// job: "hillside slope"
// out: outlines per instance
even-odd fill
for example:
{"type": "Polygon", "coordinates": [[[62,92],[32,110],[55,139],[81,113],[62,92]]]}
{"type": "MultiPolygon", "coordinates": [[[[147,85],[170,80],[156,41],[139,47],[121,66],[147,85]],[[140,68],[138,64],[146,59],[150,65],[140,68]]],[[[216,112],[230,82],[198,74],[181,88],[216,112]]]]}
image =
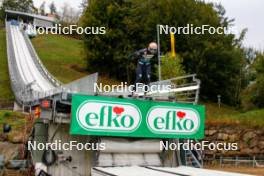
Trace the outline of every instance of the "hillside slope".
{"type": "Polygon", "coordinates": [[[241,112],[241,111],[229,106],[223,105],[219,108],[217,104],[215,103],[203,103],[206,107],[206,119],[207,125],[214,124],[224,124],[228,125],[231,124],[242,125],[247,127],[256,128],[263,128],[264,124],[264,109],[258,109],[245,112],[241,112]]]}
{"type": "Polygon", "coordinates": [[[5,30],[2,28],[0,28],[0,99],[12,99],[13,97],[13,96],[10,85],[8,69],[7,60],[6,47],[6,43],[5,30]]]}
{"type": "Polygon", "coordinates": [[[43,63],[47,68],[50,72],[52,74],[59,80],[64,83],[67,83],[77,79],[84,76],[88,74],[85,70],[85,61],[83,56],[82,47],[82,41],[64,36],[60,35],[55,35],[49,34],[51,35],[39,35],[31,40],[37,52],[43,63]]]}

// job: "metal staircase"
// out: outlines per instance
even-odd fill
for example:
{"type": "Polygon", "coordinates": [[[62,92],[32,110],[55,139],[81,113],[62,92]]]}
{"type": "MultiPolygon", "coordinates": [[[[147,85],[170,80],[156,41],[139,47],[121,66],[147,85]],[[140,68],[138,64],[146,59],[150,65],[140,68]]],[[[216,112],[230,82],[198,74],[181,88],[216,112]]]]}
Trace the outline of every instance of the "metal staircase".
{"type": "MultiPolygon", "coordinates": [[[[185,150],[185,165],[188,166],[198,168],[202,168],[203,166],[203,164],[202,151],[198,150],[185,150]]],[[[200,141],[196,140],[194,141],[197,143],[200,141]]]]}
{"type": "Polygon", "coordinates": [[[202,165],[198,160],[197,158],[191,150],[187,150],[185,153],[186,166],[194,167],[199,168],[203,167],[202,166],[202,165]]]}

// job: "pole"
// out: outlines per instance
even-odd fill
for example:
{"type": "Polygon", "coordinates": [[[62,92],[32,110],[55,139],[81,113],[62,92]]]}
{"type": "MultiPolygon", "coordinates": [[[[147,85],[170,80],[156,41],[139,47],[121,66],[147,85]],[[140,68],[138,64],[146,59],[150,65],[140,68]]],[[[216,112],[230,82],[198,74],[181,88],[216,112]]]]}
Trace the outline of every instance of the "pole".
{"type": "Polygon", "coordinates": [[[160,34],[159,29],[159,24],[157,24],[157,43],[158,47],[157,50],[158,64],[158,76],[159,76],[158,80],[161,81],[161,67],[160,52],[160,38],[159,34],[160,36],[159,32],[160,34]]]}
{"type": "Polygon", "coordinates": [[[175,55],[175,41],[174,34],[172,33],[170,33],[171,43],[171,53],[172,57],[175,57],[176,53],[175,55]]]}

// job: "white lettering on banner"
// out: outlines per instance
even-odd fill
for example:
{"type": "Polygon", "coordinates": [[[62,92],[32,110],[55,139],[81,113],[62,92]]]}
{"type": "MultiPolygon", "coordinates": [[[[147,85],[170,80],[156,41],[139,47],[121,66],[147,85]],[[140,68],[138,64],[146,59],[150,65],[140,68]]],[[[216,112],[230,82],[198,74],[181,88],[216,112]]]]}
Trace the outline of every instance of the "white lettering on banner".
{"type": "Polygon", "coordinates": [[[138,128],[141,122],[142,118],[140,111],[137,107],[132,104],[128,103],[112,103],[101,101],[86,101],[78,108],[76,116],[78,122],[81,127],[87,130],[96,130],[96,131],[100,130],[104,131],[106,130],[111,131],[128,132],[132,132],[138,128]]]}
{"type": "Polygon", "coordinates": [[[199,113],[192,109],[184,108],[179,108],[167,107],[157,106],[150,109],[147,116],[147,124],[150,129],[153,133],[160,134],[160,133],[175,134],[191,134],[196,132],[199,129],[200,123],[199,113]]]}

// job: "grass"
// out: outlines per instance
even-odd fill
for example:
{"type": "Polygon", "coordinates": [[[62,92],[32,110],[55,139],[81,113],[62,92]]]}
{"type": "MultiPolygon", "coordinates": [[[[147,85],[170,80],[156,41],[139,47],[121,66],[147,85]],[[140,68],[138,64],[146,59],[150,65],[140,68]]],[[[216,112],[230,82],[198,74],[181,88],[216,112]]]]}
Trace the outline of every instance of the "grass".
{"type": "Polygon", "coordinates": [[[7,60],[6,47],[6,43],[5,30],[2,28],[0,28],[0,99],[13,99],[13,96],[12,91],[10,85],[8,69],[7,60]]]}
{"type": "Polygon", "coordinates": [[[3,124],[6,123],[11,125],[11,128],[17,130],[23,128],[25,124],[25,115],[24,115],[21,113],[12,111],[4,110],[0,110],[0,130],[2,131],[3,124]]]}
{"type": "Polygon", "coordinates": [[[206,109],[206,121],[207,125],[211,125],[215,124],[217,125],[221,124],[228,125],[240,125],[253,128],[263,128],[264,124],[264,109],[253,110],[245,112],[240,112],[240,111],[235,109],[235,108],[224,105],[219,108],[217,104],[211,103],[205,103],[206,109]]]}
{"type": "MultiPolygon", "coordinates": [[[[83,42],[80,40],[65,36],[61,35],[54,35],[50,34],[46,35],[39,35],[31,40],[40,58],[45,66],[53,76],[54,76],[60,81],[64,83],[68,83],[75,80],[90,74],[86,70],[86,62],[84,58],[83,42]]],[[[120,82],[114,79],[104,75],[99,75],[99,79],[98,82],[102,82],[104,84],[119,84],[120,82]]]]}
{"type": "Polygon", "coordinates": [[[82,77],[88,74],[85,70],[85,65],[86,67],[85,61],[83,55],[83,50],[82,41],[72,38],[60,35],[54,35],[50,34],[48,35],[38,35],[36,38],[32,39],[33,44],[37,52],[43,63],[47,68],[52,75],[53,75],[59,80],[64,83],[67,83],[82,77]]]}

